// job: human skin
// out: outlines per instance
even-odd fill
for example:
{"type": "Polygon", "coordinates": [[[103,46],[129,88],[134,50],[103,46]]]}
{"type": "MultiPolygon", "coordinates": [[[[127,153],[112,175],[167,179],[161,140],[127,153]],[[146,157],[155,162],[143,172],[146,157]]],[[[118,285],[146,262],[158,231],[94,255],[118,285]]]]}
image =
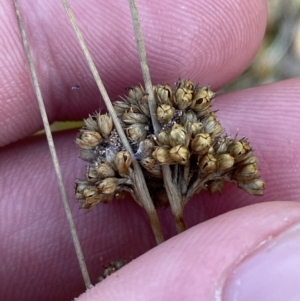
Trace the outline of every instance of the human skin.
{"type": "MultiPolygon", "coordinates": [[[[81,300],[212,300],[230,268],[243,257],[250,253],[263,241],[282,232],[300,220],[299,187],[299,124],[300,104],[298,100],[300,79],[293,79],[264,86],[218,96],[214,104],[219,119],[228,134],[234,135],[239,129],[239,135],[248,137],[260,162],[261,177],[266,181],[265,196],[254,197],[231,185],[227,185],[221,195],[201,194],[190,201],[185,210],[185,218],[190,229],[157,247],[145,212],[131,199],[99,205],[89,213],[85,213],[74,200],[74,179],[84,177],[85,163],[78,159],[78,150],[74,143],[76,131],[67,131],[54,135],[60,164],[75,221],[93,284],[102,271],[102,265],[119,258],[136,259],[120,271],[80,297],[81,300]]],[[[1,174],[0,231],[1,235],[0,256],[3,262],[0,271],[1,287],[0,300],[70,300],[85,291],[70,235],[45,137],[29,137],[43,126],[32,86],[12,3],[4,0],[0,4],[2,46],[0,50],[0,165],[1,174]]],[[[263,37],[267,16],[266,0],[189,1],[176,5],[171,1],[155,1],[138,1],[153,83],[173,83],[179,78],[189,78],[202,85],[209,83],[214,90],[221,88],[243,72],[255,55],[263,37]]],[[[34,1],[20,1],[50,123],[55,120],[79,120],[104,107],[60,2],[34,1]],[[81,85],[78,91],[70,89],[75,84],[81,85]]],[[[124,93],[124,88],[142,81],[127,1],[116,1],[112,4],[95,1],[72,1],[71,4],[106,87],[112,99],[124,93]]],[[[158,210],[166,240],[176,234],[170,210],[158,210]]]]}

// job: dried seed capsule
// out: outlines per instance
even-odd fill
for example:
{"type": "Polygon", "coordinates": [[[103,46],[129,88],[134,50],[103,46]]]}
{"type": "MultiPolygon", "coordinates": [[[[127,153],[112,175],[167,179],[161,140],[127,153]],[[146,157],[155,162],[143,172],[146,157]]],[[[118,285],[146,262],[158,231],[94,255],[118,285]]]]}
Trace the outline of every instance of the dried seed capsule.
{"type": "Polygon", "coordinates": [[[185,145],[186,143],[187,136],[184,127],[178,124],[174,124],[170,133],[169,141],[171,146],[174,146],[172,147],[179,145],[185,145]]]}
{"type": "Polygon", "coordinates": [[[197,134],[193,140],[192,139],[191,146],[192,152],[196,154],[203,154],[207,153],[211,145],[212,141],[210,135],[206,133],[199,133],[201,134],[197,134]]]}
{"type": "Polygon", "coordinates": [[[98,114],[97,117],[99,129],[102,136],[106,139],[108,138],[113,128],[113,123],[112,118],[110,115],[106,114],[101,114],[103,115],[98,114]]]}
{"type": "Polygon", "coordinates": [[[221,125],[220,124],[214,116],[209,116],[202,121],[205,132],[211,134],[212,138],[221,134],[222,130],[223,130],[221,125]]]}
{"type": "Polygon", "coordinates": [[[82,193],[84,198],[93,197],[97,197],[98,195],[98,190],[96,186],[89,186],[85,188],[82,193]]]}
{"type": "Polygon", "coordinates": [[[144,96],[145,92],[142,86],[136,86],[134,87],[129,87],[127,88],[128,94],[127,94],[130,99],[132,104],[135,104],[144,96]]]}
{"type": "Polygon", "coordinates": [[[168,104],[162,104],[157,107],[157,117],[159,122],[162,123],[166,123],[170,121],[174,117],[175,109],[174,107],[168,104]]]}
{"type": "Polygon", "coordinates": [[[114,166],[114,164],[116,153],[117,152],[115,147],[114,146],[110,146],[105,148],[105,162],[111,165],[112,166],[114,166]]]}
{"type": "Polygon", "coordinates": [[[116,154],[115,163],[116,167],[118,171],[121,175],[126,173],[128,170],[132,162],[132,159],[130,155],[127,151],[121,151],[116,154]]]}
{"type": "Polygon", "coordinates": [[[238,169],[234,174],[234,178],[238,180],[236,181],[243,181],[250,180],[256,178],[257,178],[258,170],[256,166],[257,165],[250,164],[248,165],[246,165],[238,169]]]}
{"type": "Polygon", "coordinates": [[[127,124],[137,124],[135,123],[146,124],[148,121],[148,117],[141,113],[135,113],[131,111],[127,112],[125,112],[122,117],[122,120],[127,124]]]}
{"type": "Polygon", "coordinates": [[[255,157],[251,151],[249,152],[244,156],[243,157],[241,161],[239,161],[239,165],[246,165],[250,164],[257,165],[258,163],[258,158],[256,156],[255,157]]]}
{"type": "Polygon", "coordinates": [[[139,145],[137,152],[135,153],[135,157],[137,160],[141,160],[144,158],[151,156],[152,153],[156,144],[155,143],[153,140],[149,139],[145,139],[140,142],[139,145]]]}
{"type": "Polygon", "coordinates": [[[184,125],[188,122],[193,123],[198,122],[198,120],[197,116],[195,112],[191,110],[186,110],[188,111],[185,111],[183,115],[182,115],[180,119],[180,123],[184,125]]]}
{"type": "Polygon", "coordinates": [[[176,84],[176,85],[177,90],[179,88],[186,88],[190,90],[194,90],[194,86],[195,87],[192,81],[190,80],[183,80],[179,79],[176,84]]]}
{"type": "Polygon", "coordinates": [[[134,142],[139,142],[146,138],[147,136],[147,129],[148,127],[144,124],[133,124],[126,129],[126,134],[129,139],[134,142]]]}
{"type": "Polygon", "coordinates": [[[97,182],[99,179],[99,178],[96,168],[92,166],[88,166],[87,168],[86,175],[87,180],[93,183],[97,182]]]}
{"type": "Polygon", "coordinates": [[[192,101],[191,107],[194,111],[199,112],[206,110],[209,108],[210,104],[213,99],[215,95],[210,89],[209,86],[204,86],[204,87],[198,90],[195,94],[192,101]]]}
{"type": "Polygon", "coordinates": [[[163,146],[164,145],[169,145],[169,133],[168,135],[166,131],[161,131],[158,135],[157,137],[159,144],[163,146]]]}
{"type": "Polygon", "coordinates": [[[113,194],[117,188],[118,180],[117,178],[104,178],[98,185],[98,189],[101,194],[113,194]]]}
{"type": "Polygon", "coordinates": [[[252,195],[263,195],[264,187],[265,189],[265,184],[263,180],[259,179],[254,179],[249,181],[243,182],[239,182],[238,185],[241,188],[245,191],[252,195]]]}
{"type": "Polygon", "coordinates": [[[176,162],[183,165],[186,164],[190,156],[190,152],[189,152],[188,148],[182,145],[178,145],[169,150],[169,153],[171,158],[176,162]]]}
{"type": "Polygon", "coordinates": [[[157,147],[152,154],[153,157],[156,161],[157,162],[161,164],[170,164],[174,163],[173,159],[170,156],[169,152],[170,148],[165,146],[161,146],[163,147],[157,147]]]}
{"type": "Polygon", "coordinates": [[[185,88],[180,88],[176,90],[174,99],[174,103],[180,110],[184,110],[190,106],[192,102],[193,92],[192,90],[185,88]]]}
{"type": "Polygon", "coordinates": [[[95,168],[98,175],[100,179],[108,178],[109,177],[113,177],[115,174],[115,172],[111,166],[107,163],[99,163],[95,168]]]}
{"type": "Polygon", "coordinates": [[[217,166],[217,159],[211,154],[206,154],[201,158],[199,162],[200,172],[206,174],[211,173],[215,171],[217,166]]]}
{"type": "Polygon", "coordinates": [[[101,201],[102,199],[101,195],[100,195],[93,197],[89,197],[85,199],[82,203],[82,208],[90,210],[91,209],[101,201]]]}
{"type": "Polygon", "coordinates": [[[229,154],[233,156],[236,159],[241,159],[243,155],[247,152],[251,150],[251,148],[249,144],[246,140],[242,140],[240,141],[233,141],[233,143],[228,146],[228,150],[229,154]]]}
{"type": "Polygon", "coordinates": [[[96,119],[95,116],[93,116],[89,115],[89,118],[85,119],[84,120],[85,127],[89,130],[95,131],[99,131],[98,124],[96,119]]]}
{"type": "Polygon", "coordinates": [[[155,90],[154,90],[157,100],[159,104],[167,104],[171,105],[172,103],[172,90],[170,86],[166,85],[162,86],[163,85],[158,85],[154,87],[155,90]]]}
{"type": "Polygon", "coordinates": [[[150,157],[145,157],[147,158],[143,158],[140,162],[142,166],[146,169],[150,171],[154,168],[156,162],[154,158],[150,157]]]}
{"type": "Polygon", "coordinates": [[[219,137],[216,139],[218,139],[215,145],[214,144],[214,149],[216,153],[220,154],[221,153],[225,153],[227,150],[228,146],[231,142],[230,143],[231,139],[227,137],[219,137]]]}
{"type": "Polygon", "coordinates": [[[148,100],[148,96],[146,95],[142,97],[138,102],[139,107],[142,112],[148,117],[150,118],[150,112],[148,100]]]}
{"type": "Polygon", "coordinates": [[[120,115],[124,113],[125,111],[130,109],[130,105],[127,102],[123,101],[115,101],[113,104],[113,106],[115,110],[117,115],[120,115]]]}
{"type": "Polygon", "coordinates": [[[192,138],[193,138],[198,134],[200,133],[203,128],[203,127],[202,123],[198,122],[192,122],[194,123],[188,122],[185,125],[186,131],[188,134],[189,132],[192,138]]]}
{"type": "Polygon", "coordinates": [[[209,192],[214,193],[221,193],[224,185],[224,180],[214,180],[207,183],[207,188],[209,192]]]}
{"type": "Polygon", "coordinates": [[[91,149],[80,149],[80,155],[81,159],[82,159],[89,162],[93,162],[97,157],[97,152],[96,154],[95,150],[91,149]]]}
{"type": "Polygon", "coordinates": [[[222,154],[217,156],[217,169],[220,173],[220,171],[224,171],[230,169],[234,164],[234,158],[228,154],[222,154]]]}
{"type": "Polygon", "coordinates": [[[95,131],[88,130],[82,129],[84,130],[81,130],[79,135],[77,139],[76,138],[76,143],[78,144],[80,148],[87,149],[92,149],[96,147],[103,139],[99,133],[95,131]]]}
{"type": "Polygon", "coordinates": [[[83,194],[83,190],[89,186],[90,186],[90,183],[88,181],[76,180],[75,187],[75,191],[76,199],[82,199],[84,198],[83,194]]]}

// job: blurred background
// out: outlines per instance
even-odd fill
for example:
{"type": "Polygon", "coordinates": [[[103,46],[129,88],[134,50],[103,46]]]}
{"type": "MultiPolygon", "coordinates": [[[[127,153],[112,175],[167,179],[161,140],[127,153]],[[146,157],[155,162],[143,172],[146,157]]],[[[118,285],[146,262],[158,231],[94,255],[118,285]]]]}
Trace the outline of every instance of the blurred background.
{"type": "MultiPolygon", "coordinates": [[[[259,51],[253,62],[247,70],[238,78],[219,92],[226,92],[239,89],[244,89],[281,80],[300,76],[300,0],[268,0],[269,6],[269,14],[268,23],[265,36],[259,51]]],[[[56,122],[50,127],[55,131],[82,126],[83,122],[56,122]]]]}
{"type": "Polygon", "coordinates": [[[300,76],[300,0],[268,0],[269,8],[269,15],[266,33],[260,49],[251,66],[237,79],[226,87],[221,91],[229,91],[238,89],[242,89],[286,79],[300,76]]]}

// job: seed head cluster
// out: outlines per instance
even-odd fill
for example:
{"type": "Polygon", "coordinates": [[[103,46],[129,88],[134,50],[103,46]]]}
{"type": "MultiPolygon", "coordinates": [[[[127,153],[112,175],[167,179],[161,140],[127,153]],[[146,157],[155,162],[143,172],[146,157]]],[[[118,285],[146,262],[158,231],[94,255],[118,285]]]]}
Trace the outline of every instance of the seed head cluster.
{"type": "Polygon", "coordinates": [[[162,178],[161,165],[170,165],[173,180],[176,184],[185,202],[202,190],[206,190],[212,193],[221,192],[225,181],[231,182],[250,194],[255,195],[263,195],[264,181],[258,177],[258,160],[246,138],[238,139],[227,136],[216,116],[215,112],[211,110],[211,104],[216,95],[209,86],[199,87],[188,80],[179,80],[174,89],[167,85],[157,85],[153,87],[156,104],[156,117],[160,126],[159,131],[155,133],[151,120],[147,94],[141,86],[128,88],[128,93],[126,97],[114,102],[114,108],[123,127],[134,154],[135,159],[126,151],[115,129],[110,115],[97,113],[84,121],[85,125],[80,131],[76,141],[80,148],[81,158],[89,162],[85,180],[78,180],[76,184],[76,198],[80,200],[84,208],[91,208],[99,202],[107,202],[120,197],[127,191],[134,196],[135,190],[133,178],[132,159],[137,160],[141,166],[152,198],[156,207],[167,206],[168,200],[162,178]]]}

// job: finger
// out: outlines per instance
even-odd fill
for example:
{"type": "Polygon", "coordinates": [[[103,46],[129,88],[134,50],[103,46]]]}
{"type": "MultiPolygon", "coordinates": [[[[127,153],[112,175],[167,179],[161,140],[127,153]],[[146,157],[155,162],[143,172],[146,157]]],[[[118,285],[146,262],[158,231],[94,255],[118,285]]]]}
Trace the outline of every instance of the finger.
{"type": "MultiPolygon", "coordinates": [[[[235,300],[273,300],[268,293],[252,299],[251,296],[257,296],[260,289],[268,279],[255,274],[259,272],[270,277],[276,278],[276,272],[280,274],[278,283],[279,287],[269,287],[262,290],[278,292],[285,282],[292,281],[291,271],[285,267],[279,270],[284,265],[273,255],[273,265],[266,271],[256,265],[265,263],[254,257],[254,251],[259,254],[259,246],[276,240],[277,235],[300,220],[300,204],[291,202],[275,202],[256,205],[233,211],[201,224],[173,238],[143,255],[112,275],[107,279],[78,298],[77,301],[100,300],[188,300],[200,300],[204,301],[217,300],[233,300],[233,295],[235,300]],[[241,272],[239,280],[251,275],[260,277],[260,281],[256,287],[243,288],[249,284],[243,282],[235,288],[227,286],[227,291],[223,295],[223,284],[232,273],[233,269],[242,265],[241,261],[247,257],[253,260],[253,265],[247,265],[246,277],[241,272]],[[233,293],[237,291],[247,292],[246,298],[239,295],[233,293]],[[288,278],[283,279],[282,274],[288,278]]],[[[299,295],[298,285],[294,286],[294,291],[289,291],[288,295],[299,295]]],[[[286,253],[299,257],[295,250],[285,250],[286,253]]],[[[276,251],[276,247],[269,250],[267,258],[276,251]]],[[[289,261],[281,255],[280,260],[289,261]]],[[[251,284],[256,280],[250,279],[251,284]]],[[[274,298],[279,301],[283,298],[274,298]]]]}
{"type": "MultiPolygon", "coordinates": [[[[140,13],[153,83],[174,83],[179,77],[192,79],[202,84],[210,84],[216,89],[227,83],[243,71],[251,61],[259,46],[265,29],[267,13],[266,0],[240,1],[233,0],[216,4],[212,1],[189,1],[182,5],[175,5],[170,1],[143,1],[139,2],[140,13]]],[[[25,18],[25,23],[50,121],[77,119],[87,116],[95,110],[104,107],[99,101],[100,97],[62,6],[59,2],[35,1],[26,1],[19,4],[25,18]],[[80,90],[72,90],[72,85],[80,85],[80,90]]],[[[112,98],[124,93],[124,88],[143,82],[140,69],[128,3],[121,0],[112,5],[107,2],[101,3],[91,0],[83,5],[78,0],[71,4],[105,85],[112,98]]],[[[3,18],[0,35],[5,37],[0,60],[2,66],[0,70],[1,112],[2,126],[0,130],[0,146],[29,135],[40,129],[42,125],[26,62],[12,5],[8,0],[2,4],[4,10],[8,12],[3,18]]]]}
{"type": "MultiPolygon", "coordinates": [[[[55,299],[68,282],[74,293],[78,294],[83,289],[80,274],[70,238],[51,161],[45,139],[36,137],[2,149],[0,154],[2,177],[0,177],[3,198],[0,204],[0,228],[4,236],[1,253],[7,259],[3,269],[6,273],[4,286],[11,289],[14,284],[15,274],[21,275],[24,265],[30,265],[29,275],[40,275],[39,281],[49,283],[48,295],[55,299]],[[23,254],[35,254],[28,258],[23,254]],[[12,261],[16,269],[12,270],[11,265],[12,261]],[[55,269],[59,269],[59,278],[55,269]],[[55,285],[58,289],[52,290],[55,285]]],[[[185,210],[185,218],[189,227],[228,211],[257,202],[267,202],[276,200],[291,201],[298,201],[300,192],[298,182],[300,172],[297,164],[300,160],[298,149],[300,145],[298,119],[300,108],[298,100],[300,81],[295,79],[261,87],[219,96],[220,100],[216,100],[214,108],[219,109],[218,116],[226,131],[234,135],[238,126],[241,133],[248,137],[260,161],[261,174],[267,185],[264,197],[253,197],[230,184],[226,185],[222,195],[210,195],[204,192],[190,201],[185,210]],[[287,100],[282,107],[283,98],[287,100]]],[[[75,178],[84,178],[85,163],[78,159],[78,151],[74,143],[76,132],[57,133],[55,141],[57,147],[59,159],[68,193],[88,264],[94,283],[102,270],[102,265],[122,257],[129,260],[138,256],[153,247],[155,243],[147,217],[143,210],[131,200],[114,201],[108,205],[100,204],[91,212],[87,214],[78,209],[79,205],[75,203],[73,190],[75,178]]],[[[170,210],[160,210],[159,214],[165,236],[167,239],[176,233],[170,210]]],[[[17,280],[19,285],[31,285],[26,278],[17,280]]]]}

